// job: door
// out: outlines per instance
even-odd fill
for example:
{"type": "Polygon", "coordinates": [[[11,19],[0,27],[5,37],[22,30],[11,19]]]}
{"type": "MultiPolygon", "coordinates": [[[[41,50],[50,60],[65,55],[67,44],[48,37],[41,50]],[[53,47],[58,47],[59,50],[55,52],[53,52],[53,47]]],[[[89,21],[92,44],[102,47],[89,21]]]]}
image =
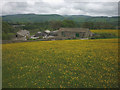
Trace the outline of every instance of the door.
{"type": "Polygon", "coordinates": [[[79,33],[76,33],[76,37],[79,37],[79,33]]]}

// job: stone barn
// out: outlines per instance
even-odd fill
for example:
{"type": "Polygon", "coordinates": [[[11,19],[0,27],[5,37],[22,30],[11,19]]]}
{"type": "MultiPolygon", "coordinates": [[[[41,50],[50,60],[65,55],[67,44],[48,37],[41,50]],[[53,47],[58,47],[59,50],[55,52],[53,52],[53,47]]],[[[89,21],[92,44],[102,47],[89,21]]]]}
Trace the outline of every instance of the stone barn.
{"type": "Polygon", "coordinates": [[[88,38],[92,36],[92,33],[89,29],[85,28],[60,28],[58,32],[58,37],[64,39],[79,39],[88,38]]]}
{"type": "Polygon", "coordinates": [[[15,38],[15,40],[28,40],[26,39],[30,38],[30,32],[26,30],[21,30],[17,32],[15,38]]]}

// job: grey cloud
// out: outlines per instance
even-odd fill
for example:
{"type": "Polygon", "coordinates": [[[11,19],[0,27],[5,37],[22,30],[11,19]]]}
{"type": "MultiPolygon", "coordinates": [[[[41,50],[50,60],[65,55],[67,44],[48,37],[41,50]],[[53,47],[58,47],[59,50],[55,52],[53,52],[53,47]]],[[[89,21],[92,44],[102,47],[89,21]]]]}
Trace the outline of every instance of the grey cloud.
{"type": "Polygon", "coordinates": [[[118,14],[120,17],[120,1],[118,4],[118,14]]]}
{"type": "Polygon", "coordinates": [[[20,12],[20,14],[25,12],[27,9],[27,3],[25,2],[18,2],[20,3],[16,2],[9,2],[5,4],[2,10],[2,14],[4,15],[5,14],[19,14],[20,12]]]}
{"type": "Polygon", "coordinates": [[[39,0],[36,0],[36,2],[11,2],[6,3],[3,5],[3,9],[2,13],[3,15],[16,14],[30,13],[41,14],[59,14],[64,15],[65,13],[65,15],[69,14],[76,15],[90,15],[99,16],[103,15],[108,16],[118,15],[118,3],[116,2],[70,2],[66,0],[62,1],[64,2],[58,3],[52,3],[44,2],[44,0],[41,0],[41,2],[37,2],[39,0]]]}
{"type": "Polygon", "coordinates": [[[119,2],[119,0],[65,0],[63,1],[70,2],[119,2]]]}
{"type": "Polygon", "coordinates": [[[95,2],[91,3],[86,2],[82,3],[75,3],[74,8],[77,9],[83,10],[84,12],[94,15],[106,15],[110,16],[113,15],[117,15],[118,13],[118,3],[116,2],[95,2]]]}

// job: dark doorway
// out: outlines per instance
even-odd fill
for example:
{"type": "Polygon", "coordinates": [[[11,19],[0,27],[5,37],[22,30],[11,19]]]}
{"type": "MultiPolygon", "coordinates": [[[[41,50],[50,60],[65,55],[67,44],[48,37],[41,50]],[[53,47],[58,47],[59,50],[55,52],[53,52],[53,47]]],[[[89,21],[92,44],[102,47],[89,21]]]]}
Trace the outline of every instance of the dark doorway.
{"type": "Polygon", "coordinates": [[[79,37],[79,33],[76,33],[76,37],[79,37]]]}

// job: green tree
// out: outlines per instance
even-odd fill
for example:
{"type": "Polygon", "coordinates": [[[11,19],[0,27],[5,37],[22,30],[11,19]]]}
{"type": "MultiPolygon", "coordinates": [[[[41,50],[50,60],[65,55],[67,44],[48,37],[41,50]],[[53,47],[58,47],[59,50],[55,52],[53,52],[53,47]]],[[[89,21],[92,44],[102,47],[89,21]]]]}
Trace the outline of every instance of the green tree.
{"type": "Polygon", "coordinates": [[[62,26],[62,22],[60,21],[50,21],[50,27],[52,30],[56,30],[60,28],[62,26]]]}
{"type": "Polygon", "coordinates": [[[76,25],[74,21],[70,20],[63,20],[62,25],[62,27],[72,27],[70,28],[75,27],[76,27],[76,25]]]}

